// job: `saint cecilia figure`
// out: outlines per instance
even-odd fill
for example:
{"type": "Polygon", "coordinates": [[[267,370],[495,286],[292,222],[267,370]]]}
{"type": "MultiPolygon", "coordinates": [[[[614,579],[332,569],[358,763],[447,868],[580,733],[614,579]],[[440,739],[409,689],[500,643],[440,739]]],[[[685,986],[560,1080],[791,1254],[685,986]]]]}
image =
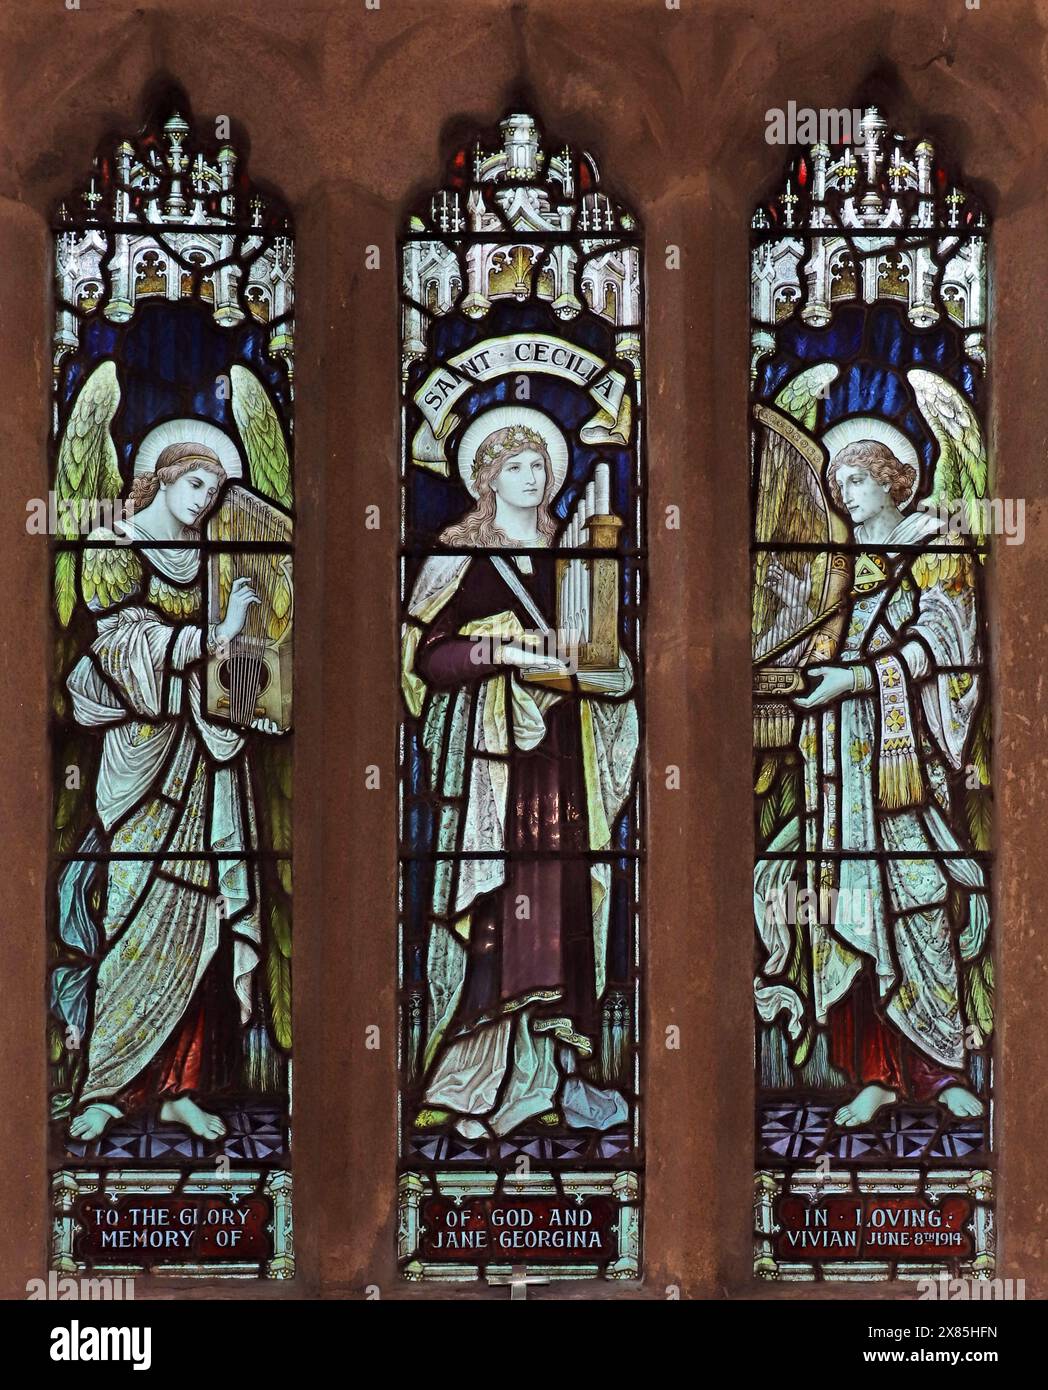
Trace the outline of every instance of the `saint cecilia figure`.
{"type": "MultiPolygon", "coordinates": [[[[477,505],[440,540],[474,552],[427,558],[417,575],[404,632],[403,688],[409,711],[418,721],[429,784],[438,797],[435,838],[436,859],[429,909],[423,1107],[415,1122],[421,1128],[453,1122],[465,1137],[507,1133],[528,1121],[604,1130],[627,1119],[627,1103],[618,1089],[596,1085],[590,1063],[599,1047],[611,886],[610,865],[585,856],[610,850],[612,827],[631,790],[638,742],[637,714],[632,699],[586,698],[563,677],[567,669],[530,645],[528,635],[556,628],[554,555],[514,555],[514,549],[548,549],[556,533],[550,505],[564,483],[567,443],[553,422],[537,409],[499,407],[471,423],[459,449],[459,469],[477,505]],[[524,678],[545,668],[562,676],[558,689],[524,678]]],[[[632,687],[632,671],[623,652],[623,691],[632,687]]]]}
{"type": "MultiPolygon", "coordinates": [[[[849,423],[852,441],[831,455],[826,481],[836,507],[850,518],[855,542],[878,547],[857,557],[840,648],[832,665],[810,667],[811,690],[794,701],[802,713],[798,744],[803,766],[804,830],[795,818],[767,848],[776,852],[807,851],[808,887],[816,895],[833,889],[835,907],[828,922],[821,911],[801,926],[812,1016],[828,1033],[829,1059],[857,1090],[836,1113],[836,1123],[848,1128],[867,1123],[880,1108],[897,1101],[938,1102],[954,1116],[978,1116],[984,1106],[971,1090],[965,1057],[971,1044],[963,997],[964,966],[985,951],[990,910],[982,869],[953,826],[950,779],[962,769],[980,699],[980,646],[974,557],[924,509],[903,512],[915,495],[918,473],[913,445],[883,422],[849,423]]],[[[787,974],[796,928],[764,909],[796,870],[789,854],[759,862],[755,879],[756,922],[766,956],[756,989],[758,1009],[768,1022],[785,1009],[791,1036],[799,1038],[805,1009],[796,975],[787,974]]],[[[961,419],[978,428],[966,407],[961,419]]]]}
{"type": "MultiPolygon", "coordinates": [[[[94,796],[101,830],[89,836],[93,853],[107,853],[98,968],[88,1029],[86,1062],[69,1131],[76,1140],[96,1139],[114,1118],[160,1100],[160,1119],[182,1125],[204,1139],[217,1140],[226,1132],[222,1119],[198,1104],[198,1097],[227,1082],[235,1067],[237,1019],[242,1028],[252,1014],[252,977],[260,955],[258,867],[246,856],[258,843],[243,731],[207,721],[201,710],[200,682],[206,655],[239,635],[257,598],[246,579],[234,582],[221,623],[207,627],[201,603],[201,551],[194,542],[228,474],[241,472],[236,446],[216,427],[192,420],[170,422],[145,440],[136,458],[131,519],[92,532],[82,558],[82,599],[97,618],[97,637],[67,678],[76,721],[103,738],[94,796]]],[[[86,900],[66,886],[63,937],[90,929],[70,919],[86,900]]],[[[87,861],[72,872],[90,873],[95,865],[87,861]]]]}

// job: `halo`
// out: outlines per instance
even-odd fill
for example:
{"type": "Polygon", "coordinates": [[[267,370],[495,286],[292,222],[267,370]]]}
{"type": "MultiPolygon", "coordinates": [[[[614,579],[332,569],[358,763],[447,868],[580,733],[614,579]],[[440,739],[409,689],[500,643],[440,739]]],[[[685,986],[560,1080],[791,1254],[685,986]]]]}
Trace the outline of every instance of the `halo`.
{"type": "Polygon", "coordinates": [[[234,441],[219,427],[207,421],[189,418],[181,418],[168,421],[154,428],[141,443],[135,456],[133,471],[135,476],[155,472],[157,460],[164,449],[170,445],[181,443],[195,443],[208,447],[217,455],[228,477],[239,478],[243,476],[243,467],[239,451],[234,441]]]}
{"type": "Polygon", "coordinates": [[[462,435],[457,454],[457,465],[464,484],[474,498],[478,495],[473,478],[473,468],[477,452],[486,437],[493,432],[511,425],[520,425],[540,435],[544,440],[550,460],[553,477],[552,497],[559,492],[566,476],[568,464],[568,445],[563,433],[553,420],[535,408],[509,405],[491,408],[472,420],[462,435]]]}
{"type": "Polygon", "coordinates": [[[914,469],[914,482],[907,497],[901,506],[908,506],[916,494],[920,485],[921,469],[916,448],[902,430],[879,417],[858,416],[843,421],[828,428],[821,436],[821,442],[828,454],[827,472],[835,457],[847,446],[858,441],[873,440],[886,445],[902,463],[908,464],[914,469]]]}

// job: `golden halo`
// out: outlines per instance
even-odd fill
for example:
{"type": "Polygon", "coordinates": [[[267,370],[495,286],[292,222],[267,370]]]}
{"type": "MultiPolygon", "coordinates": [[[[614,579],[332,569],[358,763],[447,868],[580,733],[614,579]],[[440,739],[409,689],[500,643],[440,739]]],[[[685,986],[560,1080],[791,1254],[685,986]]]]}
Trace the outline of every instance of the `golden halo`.
{"type": "Polygon", "coordinates": [[[553,477],[551,498],[559,492],[566,476],[568,464],[568,445],[563,433],[553,420],[535,408],[506,405],[493,408],[476,417],[465,430],[458,448],[457,466],[464,485],[475,499],[478,495],[473,473],[477,452],[487,437],[495,431],[514,425],[520,426],[541,436],[549,455],[553,477]]]}
{"type": "Polygon", "coordinates": [[[914,481],[906,500],[900,504],[900,509],[908,506],[916,494],[920,485],[921,469],[916,448],[903,431],[882,418],[860,416],[845,420],[828,428],[821,436],[821,442],[828,455],[827,472],[835,457],[847,446],[858,441],[870,440],[882,443],[904,464],[908,464],[914,469],[914,481]]]}
{"type": "Polygon", "coordinates": [[[210,422],[197,419],[181,418],[167,421],[150,431],[140,445],[135,456],[133,471],[135,476],[155,472],[157,461],[164,449],[172,444],[193,443],[205,446],[217,455],[228,478],[239,478],[243,476],[243,466],[236,444],[222,429],[210,422]]]}

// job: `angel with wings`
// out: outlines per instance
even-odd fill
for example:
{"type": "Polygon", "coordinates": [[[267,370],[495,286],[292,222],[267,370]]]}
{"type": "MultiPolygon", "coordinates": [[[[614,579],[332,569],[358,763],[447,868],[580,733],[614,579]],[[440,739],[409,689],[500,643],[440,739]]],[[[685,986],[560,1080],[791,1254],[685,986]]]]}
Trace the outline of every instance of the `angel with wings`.
{"type": "MultiPolygon", "coordinates": [[[[981,651],[976,576],[978,557],[944,526],[939,514],[964,501],[976,526],[987,483],[986,454],[977,417],[959,391],[940,374],[917,368],[907,374],[919,407],[939,445],[931,504],[914,505],[920,476],[916,451],[902,431],[876,416],[848,420],[822,433],[828,490],[838,512],[847,518],[858,552],[839,647],[831,663],[808,668],[809,690],[793,700],[802,717],[797,742],[803,769],[804,805],[766,848],[777,856],[757,862],[754,905],[764,960],[756,984],[757,1008],[767,1023],[785,1012],[798,1066],[811,1045],[810,1022],[828,1034],[828,1059],[855,1090],[834,1117],[843,1128],[864,1125],[883,1107],[905,1100],[940,1104],[950,1116],[977,1116],[984,1110],[969,1073],[969,1049],[983,1042],[989,1028],[989,898],[982,866],[973,854],[955,805],[981,720],[981,651]],[[835,905],[829,919],[790,924],[765,909],[799,869],[792,852],[804,853],[809,891],[835,905]]],[[[809,430],[815,423],[816,401],[805,398],[802,375],[777,402],[809,430]]]]}
{"type": "MultiPolygon", "coordinates": [[[[263,948],[258,864],[250,856],[259,839],[245,730],[209,720],[201,702],[201,674],[208,655],[239,636],[259,598],[246,578],[233,582],[220,622],[208,624],[202,608],[202,551],[196,543],[228,480],[242,471],[234,440],[205,420],[178,420],[158,426],[138,448],[128,503],[131,519],[92,531],[82,555],[79,596],[96,621],[96,636],[66,680],[76,722],[103,742],[94,791],[97,819],[80,848],[106,857],[97,923],[87,922],[89,896],[70,879],[95,872],[92,859],[70,865],[61,882],[61,939],[80,950],[95,936],[94,996],[86,1005],[87,1057],[73,1101],[70,1135],[81,1142],[97,1139],[114,1119],[159,1101],[161,1121],[183,1126],[204,1140],[217,1141],[226,1133],[222,1118],[199,1102],[228,1086],[235,1073],[239,1037],[257,1009],[255,975],[263,948]]],[[[59,497],[115,497],[123,487],[110,428],[121,396],[114,362],[104,362],[87,378],[72,409],[59,450],[59,497]]],[[[261,384],[247,368],[233,367],[233,407],[256,488],[286,505],[290,497],[290,470],[279,422],[261,384]]],[[[70,549],[56,561],[56,602],[60,625],[68,626],[77,601],[76,553],[70,549]]]]}

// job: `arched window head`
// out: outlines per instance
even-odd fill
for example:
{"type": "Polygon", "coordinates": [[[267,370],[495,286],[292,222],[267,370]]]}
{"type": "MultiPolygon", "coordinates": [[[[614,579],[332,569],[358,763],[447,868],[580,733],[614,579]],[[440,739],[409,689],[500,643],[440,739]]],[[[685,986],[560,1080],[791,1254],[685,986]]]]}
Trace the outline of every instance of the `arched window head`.
{"type": "Polygon", "coordinates": [[[639,953],[643,836],[640,820],[643,558],[642,274],[635,216],[601,188],[594,157],[544,137],[532,115],[519,111],[453,154],[443,186],[412,212],[402,239],[402,750],[400,938],[401,1089],[399,1257],[405,1279],[511,1281],[558,1277],[630,1280],[640,1275],[639,953]]]}
{"type": "Polygon", "coordinates": [[[797,1281],[990,1276],[994,1267],[994,1157],[991,1140],[994,987],[990,901],[990,691],[985,613],[986,561],[993,532],[1014,539],[1021,512],[992,494],[986,435],[987,219],[976,197],[958,182],[930,141],[905,138],[872,107],[831,140],[816,138],[796,149],[781,189],[755,213],[751,240],[752,627],[756,867],[754,871],[757,1135],[755,1275],[797,1281]]]}
{"type": "Polygon", "coordinates": [[[53,492],[35,520],[52,536],[54,652],[52,725],[56,768],[48,1016],[53,1213],[52,1268],[62,1273],[103,1269],[174,1275],[289,1278],[294,1271],[289,1140],[291,1028],[291,829],[294,235],[286,208],[250,183],[226,116],[195,126],[181,98],[134,136],[102,146],[88,175],[54,210],[53,492]]]}

